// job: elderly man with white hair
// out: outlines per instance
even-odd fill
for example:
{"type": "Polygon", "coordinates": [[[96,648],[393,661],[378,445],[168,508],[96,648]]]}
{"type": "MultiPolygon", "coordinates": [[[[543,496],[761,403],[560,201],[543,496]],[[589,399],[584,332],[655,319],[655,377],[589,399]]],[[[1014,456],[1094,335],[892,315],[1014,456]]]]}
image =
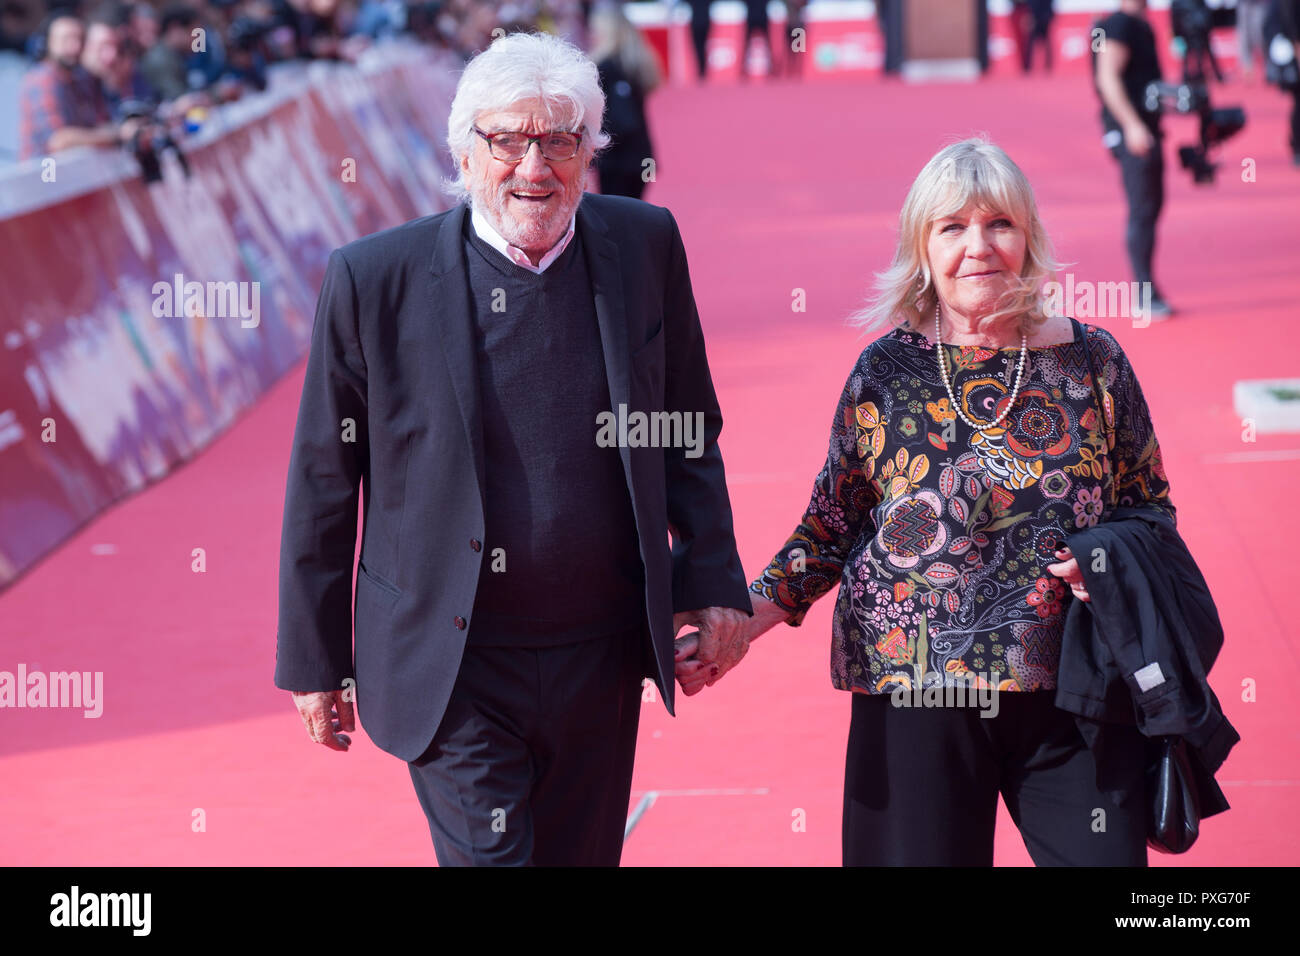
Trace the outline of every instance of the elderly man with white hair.
{"type": "Polygon", "coordinates": [[[627,198],[583,194],[584,176],[608,137],[600,131],[604,102],[595,65],[575,47],[551,36],[516,34],[501,38],[466,67],[452,105],[448,137],[462,202],[452,209],[351,243],[332,253],[321,292],[292,452],[283,525],[276,686],[291,691],[313,741],[345,752],[354,723],[352,700],[376,744],[407,762],[441,864],[616,865],[621,857],[644,676],[651,676],[672,713],[676,631],[691,623],[699,629],[697,665],[718,678],[746,653],[742,627],[750,610],[717,440],[722,425],[678,226],[668,210],[627,198]],[[359,501],[365,514],[353,609],[349,607],[359,501]]]}

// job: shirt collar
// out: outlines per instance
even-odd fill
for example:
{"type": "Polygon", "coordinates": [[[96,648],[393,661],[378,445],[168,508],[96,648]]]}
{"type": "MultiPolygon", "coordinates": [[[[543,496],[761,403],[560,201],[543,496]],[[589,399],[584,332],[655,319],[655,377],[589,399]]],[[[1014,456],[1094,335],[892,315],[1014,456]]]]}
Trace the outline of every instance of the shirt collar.
{"type": "Polygon", "coordinates": [[[471,222],[477,235],[513,263],[536,274],[544,272],[564,251],[575,234],[576,214],[572,217],[567,232],[540,260],[535,267],[525,252],[517,247],[508,243],[495,229],[490,222],[476,207],[472,207],[471,222]]]}

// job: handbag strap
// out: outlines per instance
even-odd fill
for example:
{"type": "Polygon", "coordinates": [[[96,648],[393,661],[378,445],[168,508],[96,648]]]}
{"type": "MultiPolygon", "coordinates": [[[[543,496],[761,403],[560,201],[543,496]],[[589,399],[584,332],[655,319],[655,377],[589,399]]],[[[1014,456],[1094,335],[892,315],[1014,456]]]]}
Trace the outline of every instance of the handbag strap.
{"type": "MultiPolygon", "coordinates": [[[[1076,335],[1082,343],[1094,402],[1105,438],[1105,446],[1102,452],[1109,458],[1110,450],[1112,446],[1110,435],[1111,430],[1105,414],[1105,407],[1098,388],[1098,375],[1093,359],[1086,328],[1071,316],[1070,321],[1074,327],[1076,335]]],[[[1111,472],[1111,498],[1114,499],[1114,469],[1112,465],[1111,472]]],[[[1114,507],[1115,503],[1112,499],[1109,504],[1114,507]]]]}

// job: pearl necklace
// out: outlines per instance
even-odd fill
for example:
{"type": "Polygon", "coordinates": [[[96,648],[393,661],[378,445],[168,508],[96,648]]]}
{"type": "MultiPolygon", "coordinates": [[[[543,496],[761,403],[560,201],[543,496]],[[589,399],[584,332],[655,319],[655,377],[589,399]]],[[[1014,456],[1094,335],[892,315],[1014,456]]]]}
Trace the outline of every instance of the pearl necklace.
{"type": "Polygon", "coordinates": [[[940,307],[936,303],[936,331],[935,338],[941,377],[951,401],[953,409],[960,418],[976,431],[982,431],[998,426],[1006,417],[1016,401],[1021,384],[1027,349],[1027,337],[1022,330],[1022,340],[1016,379],[1011,395],[1011,399],[1000,415],[991,422],[981,425],[966,416],[956,398],[946,369],[943,346],[940,333],[940,307]]]}

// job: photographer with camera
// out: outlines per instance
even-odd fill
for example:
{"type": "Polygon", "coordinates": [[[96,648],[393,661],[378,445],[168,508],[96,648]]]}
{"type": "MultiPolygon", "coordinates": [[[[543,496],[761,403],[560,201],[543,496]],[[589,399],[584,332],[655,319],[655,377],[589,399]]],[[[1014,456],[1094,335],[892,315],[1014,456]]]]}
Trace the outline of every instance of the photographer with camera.
{"type": "Polygon", "coordinates": [[[81,146],[112,147],[132,142],[146,121],[138,116],[116,123],[112,122],[109,104],[99,81],[80,65],[85,39],[85,26],[80,17],[68,10],[55,10],[43,24],[44,57],[24,75],[19,92],[20,120],[20,160],[81,146]]]}
{"type": "Polygon", "coordinates": [[[1174,314],[1152,275],[1156,225],[1164,200],[1164,166],[1159,106],[1151,109],[1145,97],[1148,84],[1162,80],[1153,31],[1146,17],[1147,0],[1120,0],[1119,10],[1094,24],[1093,61],[1095,87],[1102,103],[1101,118],[1105,132],[1103,143],[1119,163],[1129,211],[1126,236],[1127,250],[1136,281],[1151,284],[1151,319],[1158,320],[1174,314]]]}
{"type": "Polygon", "coordinates": [[[128,36],[130,10],[124,5],[109,2],[100,7],[88,20],[81,62],[84,69],[98,79],[114,120],[120,121],[119,107],[123,101],[157,99],[156,93],[144,78],[128,36]]]}
{"type": "Polygon", "coordinates": [[[1300,168],[1300,0],[1273,0],[1266,18],[1265,27],[1267,65],[1266,70],[1269,81],[1292,97],[1289,144],[1294,165],[1300,168]]]}
{"type": "Polygon", "coordinates": [[[172,100],[183,96],[191,91],[187,62],[191,54],[192,32],[199,27],[199,16],[193,8],[183,4],[174,4],[164,9],[161,16],[157,41],[145,54],[141,62],[141,68],[146,78],[165,100],[172,100]]]}

